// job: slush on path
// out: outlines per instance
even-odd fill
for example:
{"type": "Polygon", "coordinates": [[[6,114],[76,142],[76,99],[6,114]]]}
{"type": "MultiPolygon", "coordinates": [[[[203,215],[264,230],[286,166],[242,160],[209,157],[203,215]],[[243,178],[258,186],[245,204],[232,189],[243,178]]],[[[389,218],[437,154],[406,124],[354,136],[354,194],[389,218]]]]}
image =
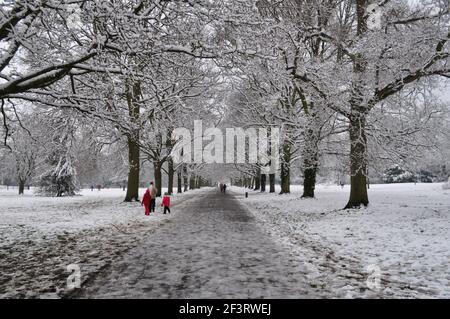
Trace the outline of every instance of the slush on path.
{"type": "Polygon", "coordinates": [[[197,199],[178,206],[176,216],[153,233],[148,234],[137,247],[127,252],[120,261],[114,264],[89,285],[83,289],[80,297],[97,298],[111,297],[116,298],[290,298],[314,297],[306,289],[304,270],[299,262],[289,258],[289,252],[273,241],[257,224],[252,216],[232,195],[219,193],[210,189],[199,194],[197,199]]]}

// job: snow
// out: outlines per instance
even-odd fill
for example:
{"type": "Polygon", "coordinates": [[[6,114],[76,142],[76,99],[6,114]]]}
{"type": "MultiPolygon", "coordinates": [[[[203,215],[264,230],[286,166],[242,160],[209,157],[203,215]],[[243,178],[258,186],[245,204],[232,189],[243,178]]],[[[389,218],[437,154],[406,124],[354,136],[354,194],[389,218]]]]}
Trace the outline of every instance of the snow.
{"type": "Polygon", "coordinates": [[[265,194],[249,190],[249,198],[244,198],[245,189],[235,187],[231,189],[242,202],[253,211],[254,215],[270,234],[286,245],[302,260],[308,264],[311,281],[316,281],[325,287],[332,287],[336,297],[354,297],[450,298],[450,274],[448,267],[450,260],[450,190],[444,190],[441,184],[386,184],[384,185],[371,185],[369,192],[370,207],[357,210],[340,210],[345,206],[349,191],[349,186],[321,185],[316,188],[316,199],[301,199],[301,186],[293,186],[289,195],[265,194]],[[368,282],[380,280],[379,286],[373,287],[368,282]],[[374,277],[373,270],[380,271],[380,277],[374,277]]]}
{"type": "MultiPolygon", "coordinates": [[[[0,187],[0,262],[0,298],[25,297],[29,298],[42,297],[62,297],[66,292],[66,279],[70,274],[65,267],[71,264],[79,264],[86,280],[108,265],[125,251],[136,245],[144,233],[153,231],[168,220],[173,215],[163,215],[160,205],[161,199],[157,199],[155,215],[144,216],[144,210],[139,203],[123,203],[125,193],[120,189],[82,190],[80,196],[58,198],[33,196],[32,191],[26,191],[24,196],[17,195],[17,188],[0,187]]],[[[177,205],[188,200],[196,191],[173,195],[172,204],[176,212],[177,205]]],[[[144,194],[144,189],[140,189],[140,196],[144,194]]]]}
{"type": "Polygon", "coordinates": [[[90,285],[83,288],[77,297],[86,298],[263,298],[288,298],[319,297],[321,292],[313,290],[305,281],[305,267],[291,256],[287,250],[272,240],[254,220],[250,212],[246,210],[231,196],[221,194],[217,189],[205,188],[197,196],[197,200],[188,202],[165,226],[146,236],[138,247],[129,250],[120,261],[116,262],[101,276],[90,285]]]}
{"type": "Polygon", "coordinates": [[[0,298],[122,297],[153,298],[304,298],[450,298],[450,273],[447,268],[450,261],[450,191],[442,188],[443,184],[388,184],[370,186],[370,206],[357,210],[343,210],[349,191],[349,186],[319,185],[316,189],[316,199],[300,199],[302,187],[294,186],[289,196],[249,191],[249,198],[244,198],[245,188],[230,187],[230,192],[250,211],[240,208],[231,196],[214,195],[215,189],[202,189],[174,195],[172,214],[162,216],[159,198],[156,213],[148,218],[139,203],[123,203],[125,193],[120,189],[82,190],[81,196],[56,198],[34,196],[30,190],[23,196],[16,195],[18,189],[0,187],[0,298]],[[71,264],[80,265],[83,293],[72,295],[66,284],[70,272],[66,269],[71,264]]]}

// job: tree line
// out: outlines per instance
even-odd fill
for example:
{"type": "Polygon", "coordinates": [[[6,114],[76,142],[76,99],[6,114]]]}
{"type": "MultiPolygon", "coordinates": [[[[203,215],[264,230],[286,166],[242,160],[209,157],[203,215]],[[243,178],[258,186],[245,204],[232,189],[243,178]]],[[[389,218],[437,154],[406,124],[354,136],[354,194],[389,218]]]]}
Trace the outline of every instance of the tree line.
{"type": "MultiPolygon", "coordinates": [[[[281,127],[281,135],[279,179],[282,193],[290,193],[292,164],[299,160],[304,189],[303,197],[313,197],[319,169],[327,161],[336,161],[350,177],[351,191],[346,209],[368,204],[367,184],[370,173],[389,163],[415,163],[434,150],[442,150],[447,136],[448,107],[436,93],[450,73],[448,65],[449,11],[446,2],[426,2],[414,4],[407,1],[335,0],[171,1],[121,0],[107,1],[20,0],[3,2],[0,20],[0,90],[3,145],[21,163],[44,161],[49,171],[41,176],[41,181],[46,179],[50,188],[71,174],[78,141],[92,142],[92,153],[99,157],[120,154],[115,160],[128,166],[126,201],[137,200],[142,162],[153,165],[155,184],[161,189],[162,173],[167,172],[170,190],[176,178],[178,187],[199,184],[208,169],[200,165],[174,164],[170,155],[175,142],[170,137],[173,129],[180,126],[189,127],[194,119],[201,119],[214,127],[231,123],[235,127],[281,127]],[[56,145],[37,159],[27,160],[25,142],[31,145],[37,135],[47,139],[34,145],[56,145]],[[34,117],[54,121],[45,125],[54,133],[36,131],[32,138],[27,136],[32,130],[25,119],[34,117]]],[[[268,177],[271,192],[277,176],[261,174],[259,166],[241,165],[235,168],[239,185],[265,185],[268,177]]],[[[20,180],[26,180],[30,175],[26,169],[16,169],[20,180]]],[[[57,192],[73,193],[74,186],[57,192]]]]}

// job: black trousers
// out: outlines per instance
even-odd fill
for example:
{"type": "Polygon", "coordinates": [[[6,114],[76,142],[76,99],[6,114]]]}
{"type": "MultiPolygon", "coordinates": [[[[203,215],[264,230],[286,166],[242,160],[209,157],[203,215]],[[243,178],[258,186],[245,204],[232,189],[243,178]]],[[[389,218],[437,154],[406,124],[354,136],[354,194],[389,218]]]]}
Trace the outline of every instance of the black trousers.
{"type": "Polygon", "coordinates": [[[150,212],[155,212],[155,205],[156,199],[152,198],[150,201],[150,212]]]}
{"type": "Polygon", "coordinates": [[[167,214],[166,213],[167,210],[170,214],[170,208],[168,206],[164,206],[164,210],[163,214],[167,214]]]}

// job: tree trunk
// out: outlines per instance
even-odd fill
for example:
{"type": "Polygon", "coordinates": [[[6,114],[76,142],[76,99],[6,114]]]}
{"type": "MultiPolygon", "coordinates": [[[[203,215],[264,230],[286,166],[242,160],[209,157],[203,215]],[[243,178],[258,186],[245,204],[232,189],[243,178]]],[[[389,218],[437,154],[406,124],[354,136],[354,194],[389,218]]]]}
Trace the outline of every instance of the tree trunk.
{"type": "Polygon", "coordinates": [[[261,174],[260,178],[261,184],[261,192],[265,192],[266,190],[266,174],[261,174]]]}
{"type": "Polygon", "coordinates": [[[286,194],[290,193],[290,170],[289,166],[285,164],[281,164],[281,170],[280,174],[281,180],[281,189],[280,194],[286,194]]]}
{"type": "Polygon", "coordinates": [[[281,184],[281,190],[280,194],[285,194],[290,193],[290,173],[291,151],[291,145],[287,142],[285,142],[282,149],[281,174],[280,172],[281,184]]]}
{"type": "MultiPolygon", "coordinates": [[[[130,202],[134,200],[139,201],[139,186],[140,164],[140,151],[138,143],[140,134],[139,129],[135,129],[132,133],[127,135],[128,148],[129,170],[127,191],[125,199],[126,202],[130,202]]],[[[126,95],[130,119],[132,123],[138,123],[139,119],[140,107],[138,101],[141,95],[141,87],[139,82],[130,83],[130,79],[126,81],[126,95]]]]}
{"type": "Polygon", "coordinates": [[[157,197],[160,197],[162,192],[162,180],[161,163],[159,162],[154,162],[154,172],[155,186],[157,190],[157,197]]]}
{"type": "Polygon", "coordinates": [[[271,193],[275,193],[275,174],[269,174],[269,180],[270,188],[269,192],[271,193]]]}
{"type": "Polygon", "coordinates": [[[346,209],[353,208],[357,208],[362,205],[367,206],[369,202],[368,199],[366,174],[367,170],[367,141],[365,129],[365,116],[361,113],[356,116],[352,116],[350,120],[350,140],[351,144],[350,155],[351,183],[350,199],[345,208],[346,209]]]}
{"type": "Polygon", "coordinates": [[[196,177],[195,180],[195,187],[196,189],[200,188],[201,182],[200,177],[196,177]]]}
{"type": "Polygon", "coordinates": [[[315,196],[315,192],[314,194],[316,181],[317,165],[313,165],[312,167],[307,167],[304,171],[303,193],[302,198],[314,198],[315,196]]]}
{"type": "Polygon", "coordinates": [[[303,182],[303,193],[302,198],[314,198],[315,194],[315,188],[318,165],[319,153],[320,132],[319,128],[320,126],[318,115],[315,109],[314,103],[310,102],[310,111],[307,115],[307,129],[304,138],[304,146],[302,154],[302,168],[304,181],[303,182]]]}
{"type": "Polygon", "coordinates": [[[127,191],[125,199],[125,202],[130,202],[134,200],[139,201],[139,180],[140,168],[139,155],[140,157],[139,147],[135,141],[130,136],[128,139],[128,149],[129,169],[127,185],[127,191]]]}
{"type": "MultiPolygon", "coordinates": [[[[364,73],[367,64],[365,58],[358,53],[355,58],[353,73],[353,90],[351,100],[351,114],[349,118],[350,122],[350,144],[351,142],[350,157],[351,183],[350,197],[345,209],[354,208],[358,208],[362,205],[367,206],[369,202],[368,199],[366,174],[367,176],[367,140],[365,128],[366,124],[366,120],[365,115],[367,110],[362,99],[362,93],[364,89],[364,73]]],[[[357,34],[362,36],[367,30],[367,20],[366,11],[369,1],[363,0],[356,1],[357,11],[357,34]]]]}
{"type": "Polygon", "coordinates": [[[168,160],[168,191],[169,195],[171,195],[173,194],[173,190],[174,172],[174,166],[173,161],[170,157],[168,160]]]}
{"type": "Polygon", "coordinates": [[[23,195],[24,194],[25,184],[26,181],[24,180],[19,179],[19,195],[23,195]]]}
{"type": "Polygon", "coordinates": [[[180,167],[177,172],[177,193],[182,193],[182,173],[180,167]]]}
{"type": "Polygon", "coordinates": [[[183,164],[183,178],[184,188],[184,192],[188,191],[188,177],[187,168],[186,164],[183,164]]]}
{"type": "Polygon", "coordinates": [[[191,174],[189,181],[189,189],[191,190],[195,189],[195,175],[193,174],[191,174]]]}
{"type": "Polygon", "coordinates": [[[260,190],[261,186],[260,174],[259,172],[255,175],[254,179],[255,183],[254,188],[254,190],[260,190]]]}
{"type": "Polygon", "coordinates": [[[270,171],[271,173],[269,175],[269,191],[270,193],[274,193],[275,191],[275,170],[277,169],[274,164],[274,159],[272,159],[272,139],[270,137],[269,139],[268,154],[269,156],[271,159],[270,162],[270,171]]]}
{"type": "Polygon", "coordinates": [[[303,193],[302,198],[314,198],[315,196],[316,175],[317,175],[319,151],[318,150],[318,145],[319,139],[318,134],[315,130],[315,127],[309,131],[306,137],[305,146],[303,154],[302,168],[303,172],[303,193]]]}

